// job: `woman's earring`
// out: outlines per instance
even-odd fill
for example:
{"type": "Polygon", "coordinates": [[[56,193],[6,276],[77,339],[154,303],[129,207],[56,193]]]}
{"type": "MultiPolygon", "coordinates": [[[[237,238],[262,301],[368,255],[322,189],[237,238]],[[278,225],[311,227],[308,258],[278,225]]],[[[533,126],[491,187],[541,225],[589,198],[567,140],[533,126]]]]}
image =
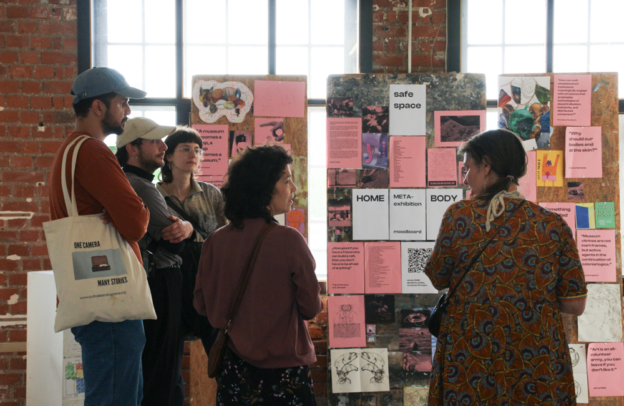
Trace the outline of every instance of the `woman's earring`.
{"type": "Polygon", "coordinates": [[[172,167],[171,162],[167,162],[168,169],[171,170],[172,170],[172,167]]]}

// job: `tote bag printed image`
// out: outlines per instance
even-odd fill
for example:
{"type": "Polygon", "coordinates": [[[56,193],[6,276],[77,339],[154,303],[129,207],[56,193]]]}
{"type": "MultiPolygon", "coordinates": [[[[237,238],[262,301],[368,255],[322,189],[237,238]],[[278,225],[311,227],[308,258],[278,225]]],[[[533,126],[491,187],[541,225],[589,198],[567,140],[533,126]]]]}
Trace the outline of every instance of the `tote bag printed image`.
{"type": "Polygon", "coordinates": [[[89,324],[93,321],[112,322],[142,319],[156,319],[145,271],[131,247],[111,224],[104,224],[100,218],[100,214],[79,216],[72,183],[71,200],[66,182],[66,165],[69,151],[72,145],[77,142],[72,159],[72,178],[73,180],[77,157],[82,143],[89,138],[83,135],[68,145],[63,156],[62,169],[62,186],[68,217],[43,223],[50,258],[52,265],[59,302],[55,322],[55,331],[59,332],[68,328],[89,324]]]}

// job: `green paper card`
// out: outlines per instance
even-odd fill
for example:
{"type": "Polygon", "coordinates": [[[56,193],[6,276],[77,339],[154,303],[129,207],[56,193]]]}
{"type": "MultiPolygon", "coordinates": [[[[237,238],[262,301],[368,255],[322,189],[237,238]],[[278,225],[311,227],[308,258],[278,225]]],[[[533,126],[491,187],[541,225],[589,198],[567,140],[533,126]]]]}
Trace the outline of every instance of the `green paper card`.
{"type": "Polygon", "coordinates": [[[614,202],[596,202],[595,206],[596,228],[606,228],[610,229],[616,227],[615,222],[615,217],[614,202]]]}

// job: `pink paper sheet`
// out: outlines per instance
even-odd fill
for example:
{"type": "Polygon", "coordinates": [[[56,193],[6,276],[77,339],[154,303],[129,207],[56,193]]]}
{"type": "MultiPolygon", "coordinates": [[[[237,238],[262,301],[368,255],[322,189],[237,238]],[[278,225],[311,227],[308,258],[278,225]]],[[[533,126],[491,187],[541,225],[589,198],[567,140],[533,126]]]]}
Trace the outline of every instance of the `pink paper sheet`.
{"type": "Polygon", "coordinates": [[[519,190],[524,196],[528,201],[537,202],[536,166],[537,164],[536,151],[528,151],[527,154],[528,159],[527,166],[527,172],[525,176],[519,179],[519,190]]]}
{"type": "Polygon", "coordinates": [[[225,176],[228,169],[228,125],[193,125],[192,127],[198,131],[202,140],[204,153],[202,157],[197,180],[210,183],[219,188],[223,185],[225,176]]]}
{"type": "Polygon", "coordinates": [[[341,168],[362,169],[362,118],[327,118],[327,168],[341,168]]]}
{"type": "Polygon", "coordinates": [[[617,343],[588,343],[587,369],[589,392],[590,397],[620,396],[624,396],[624,385],[621,384],[624,382],[624,343],[619,342],[617,343]]]}
{"type": "Polygon", "coordinates": [[[426,137],[402,137],[394,136],[390,138],[390,187],[402,188],[411,187],[426,187],[426,137]]]}
{"type": "Polygon", "coordinates": [[[401,264],[400,242],[380,242],[378,243],[365,243],[365,292],[368,294],[402,294],[401,264]]]}
{"type": "Polygon", "coordinates": [[[617,282],[615,230],[577,230],[577,244],[581,261],[585,276],[587,282],[617,282]]]}
{"type": "Polygon", "coordinates": [[[328,293],[333,294],[364,294],[364,243],[328,243],[328,293]]]}
{"type": "Polygon", "coordinates": [[[366,347],[365,322],[365,316],[364,295],[357,295],[353,296],[328,296],[329,348],[341,348],[366,347]]]}
{"type": "Polygon", "coordinates": [[[254,86],[254,115],[267,117],[304,117],[306,97],[306,82],[278,81],[266,81],[256,80],[254,86]]]}
{"type": "Polygon", "coordinates": [[[557,203],[553,203],[541,202],[539,205],[551,211],[560,215],[566,222],[570,228],[573,236],[576,236],[576,205],[573,203],[565,203],[561,202],[557,203]]]}
{"type": "Polygon", "coordinates": [[[284,127],[284,118],[255,118],[254,123],[254,145],[266,145],[283,144],[285,136],[284,127]]]}
{"type": "Polygon", "coordinates": [[[591,111],[592,79],[591,75],[554,75],[553,112],[553,126],[591,126],[591,111]]]}
{"type": "Polygon", "coordinates": [[[457,152],[456,148],[431,148],[427,150],[428,159],[427,162],[427,187],[457,187],[457,174],[456,170],[457,156],[457,152]]]}
{"type": "Polygon", "coordinates": [[[602,178],[602,144],[601,127],[567,127],[566,130],[565,140],[566,144],[565,149],[565,178],[602,178]]]}

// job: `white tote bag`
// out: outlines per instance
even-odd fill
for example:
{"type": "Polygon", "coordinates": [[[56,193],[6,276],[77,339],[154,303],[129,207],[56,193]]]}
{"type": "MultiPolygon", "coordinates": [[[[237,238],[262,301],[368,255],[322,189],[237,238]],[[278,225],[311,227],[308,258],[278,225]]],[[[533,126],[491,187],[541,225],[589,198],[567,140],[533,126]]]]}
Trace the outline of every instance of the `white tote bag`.
{"type": "Polygon", "coordinates": [[[105,225],[100,218],[101,214],[79,216],[74,191],[76,161],[80,147],[89,137],[81,136],[68,145],[63,156],[61,178],[64,198],[69,217],[43,223],[59,301],[54,328],[56,333],[69,328],[88,324],[93,321],[112,322],[142,319],[156,319],[151,294],[144,269],[130,246],[110,223],[105,225]],[[77,142],[72,159],[72,189],[70,200],[66,179],[66,164],[70,147],[77,142]]]}

